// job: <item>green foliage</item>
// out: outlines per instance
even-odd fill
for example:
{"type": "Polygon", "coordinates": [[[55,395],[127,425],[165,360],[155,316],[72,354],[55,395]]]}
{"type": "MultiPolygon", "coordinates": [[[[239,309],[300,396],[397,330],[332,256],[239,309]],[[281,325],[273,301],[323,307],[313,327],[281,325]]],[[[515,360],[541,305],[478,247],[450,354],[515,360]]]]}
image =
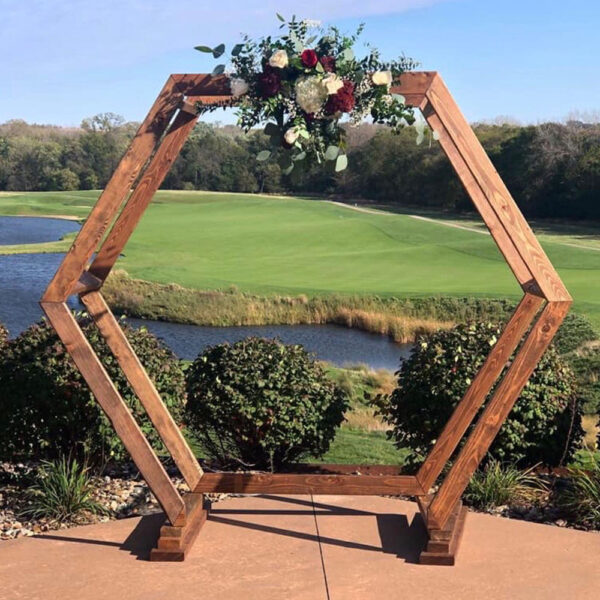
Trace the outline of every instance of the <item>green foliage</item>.
{"type": "MultiPolygon", "coordinates": [[[[231,54],[231,70],[232,93],[242,101],[233,100],[240,127],[247,132],[264,123],[273,151],[263,149],[256,157],[261,163],[276,155],[283,174],[297,173],[299,166],[332,164],[335,172],[343,171],[349,162],[346,153],[346,129],[338,123],[343,113],[348,113],[351,122],[356,124],[369,115],[375,123],[389,125],[394,132],[414,122],[413,108],[406,106],[403,96],[389,93],[389,84],[417,63],[403,56],[390,62],[381,61],[379,52],[369,45],[367,56],[361,59],[355,57],[353,47],[364,29],[361,24],[353,36],[344,35],[335,27],[323,29],[305,20],[298,20],[294,17],[281,25],[288,30],[277,37],[268,36],[255,41],[245,36],[242,43],[235,46],[231,54]]],[[[195,46],[198,51],[212,54],[217,59],[225,52],[225,44],[215,47],[195,46]]],[[[200,113],[216,110],[223,104],[208,105],[199,102],[197,106],[200,113]]],[[[218,64],[213,71],[215,75],[225,72],[226,64],[218,64]]]]}
{"type": "Polygon", "coordinates": [[[68,459],[64,456],[52,461],[42,461],[37,473],[35,481],[27,490],[26,495],[28,502],[27,506],[22,512],[23,517],[34,519],[45,518],[61,522],[77,520],[85,511],[94,514],[104,512],[103,508],[94,498],[94,487],[87,466],[81,464],[75,459],[68,459]]]}
{"type": "MultiPolygon", "coordinates": [[[[409,447],[422,459],[427,453],[478,372],[501,333],[501,326],[489,323],[461,325],[420,338],[413,349],[409,358],[403,362],[398,373],[398,386],[390,396],[379,400],[384,416],[393,428],[393,434],[399,447],[409,447]]],[[[573,374],[552,346],[542,358],[499,433],[490,450],[490,456],[502,461],[515,463],[522,467],[542,462],[551,465],[558,465],[564,457],[568,458],[579,444],[583,433],[580,424],[580,411],[576,398],[573,374]]]]}
{"type": "Polygon", "coordinates": [[[577,379],[577,390],[582,403],[582,407],[584,414],[595,414],[600,413],[600,347],[594,346],[588,348],[584,347],[573,353],[568,356],[569,365],[575,374],[577,379]]]}
{"type": "MultiPolygon", "coordinates": [[[[94,399],[87,385],[52,328],[46,321],[42,320],[8,343],[0,361],[0,458],[10,460],[19,457],[50,458],[72,453],[79,456],[88,455],[97,463],[109,458],[119,460],[127,455],[112,426],[94,399]]],[[[184,402],[185,384],[183,372],[177,358],[145,329],[134,329],[124,324],[125,334],[174,418],[179,421],[184,402]]],[[[160,451],[162,445],[144,410],[137,400],[115,359],[93,323],[86,315],[79,314],[77,318],[87,338],[100,357],[106,369],[152,445],[160,451]]]]}
{"type": "Polygon", "coordinates": [[[547,491],[541,479],[533,474],[532,470],[521,471],[513,465],[504,465],[498,461],[492,459],[481,469],[477,470],[471,479],[463,496],[467,504],[482,510],[489,510],[508,505],[526,505],[532,503],[547,491]]]}
{"type": "Polygon", "coordinates": [[[248,338],[232,345],[224,344],[211,347],[196,359],[186,372],[188,397],[187,418],[190,429],[200,440],[211,456],[223,465],[240,464],[248,467],[273,470],[306,455],[320,456],[327,451],[341,421],[348,402],[342,390],[329,380],[323,370],[300,345],[284,345],[277,341],[257,338],[248,338]]]}
{"type": "Polygon", "coordinates": [[[590,322],[585,316],[571,312],[566,317],[558,331],[553,341],[554,346],[561,355],[571,352],[579,348],[587,342],[593,341],[598,339],[598,335],[590,322]]]}
{"type": "Polygon", "coordinates": [[[556,504],[565,512],[570,521],[582,527],[600,529],[600,463],[592,461],[589,470],[571,469],[565,487],[557,492],[556,504]]]}

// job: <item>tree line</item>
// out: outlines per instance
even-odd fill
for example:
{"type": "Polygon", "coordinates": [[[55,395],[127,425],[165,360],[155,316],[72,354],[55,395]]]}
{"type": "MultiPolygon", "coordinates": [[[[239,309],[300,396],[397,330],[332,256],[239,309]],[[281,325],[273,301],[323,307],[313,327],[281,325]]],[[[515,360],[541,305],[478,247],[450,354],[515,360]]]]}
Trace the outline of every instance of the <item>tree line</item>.
{"type": "MultiPolygon", "coordinates": [[[[364,200],[392,206],[418,206],[455,211],[471,210],[471,204],[438,143],[432,139],[417,146],[414,129],[408,128],[397,136],[383,127],[366,124],[348,130],[349,169],[339,174],[316,167],[307,172],[284,175],[276,161],[263,163],[255,161],[256,153],[268,147],[268,138],[259,131],[244,135],[236,126],[200,123],[193,131],[161,187],[169,189],[331,195],[358,202],[364,200]]],[[[570,121],[526,126],[510,124],[475,124],[475,132],[524,213],[531,217],[585,219],[600,219],[600,124],[570,121]]],[[[139,125],[109,112],[84,120],[79,128],[27,124],[23,121],[13,120],[0,125],[0,190],[36,191],[90,189],[103,188],[139,125]]]]}

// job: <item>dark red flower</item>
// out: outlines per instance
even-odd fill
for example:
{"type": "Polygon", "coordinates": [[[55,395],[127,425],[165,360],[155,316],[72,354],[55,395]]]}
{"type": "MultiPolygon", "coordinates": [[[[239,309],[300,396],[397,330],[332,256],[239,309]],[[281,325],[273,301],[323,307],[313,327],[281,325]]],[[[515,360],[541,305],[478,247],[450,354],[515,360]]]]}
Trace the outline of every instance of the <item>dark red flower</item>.
{"type": "Polygon", "coordinates": [[[343,80],[343,87],[339,89],[337,93],[329,96],[324,108],[324,112],[327,114],[334,114],[338,112],[351,112],[355,105],[354,90],[354,84],[348,80],[343,80]]]}
{"type": "Polygon", "coordinates": [[[281,87],[281,75],[277,70],[266,64],[262,72],[258,77],[258,88],[260,93],[263,98],[269,98],[276,95],[279,91],[281,87]]]}
{"type": "Polygon", "coordinates": [[[321,64],[323,67],[324,71],[329,72],[334,72],[335,70],[336,65],[336,61],[335,57],[331,56],[324,56],[319,59],[321,64]]]}
{"type": "Polygon", "coordinates": [[[301,54],[301,61],[304,66],[308,68],[312,68],[316,66],[318,59],[317,53],[312,49],[305,49],[301,54]]]}

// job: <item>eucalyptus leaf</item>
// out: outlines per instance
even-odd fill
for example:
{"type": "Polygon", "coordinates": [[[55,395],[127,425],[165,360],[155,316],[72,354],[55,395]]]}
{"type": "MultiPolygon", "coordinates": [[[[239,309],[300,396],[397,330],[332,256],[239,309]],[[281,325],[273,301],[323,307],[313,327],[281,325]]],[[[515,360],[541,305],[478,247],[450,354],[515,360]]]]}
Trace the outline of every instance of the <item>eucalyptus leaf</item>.
{"type": "Polygon", "coordinates": [[[298,132],[299,136],[304,138],[305,139],[309,139],[310,137],[310,133],[305,129],[299,129],[298,132]]]}
{"type": "Polygon", "coordinates": [[[285,22],[285,18],[281,15],[282,14],[276,13],[276,16],[281,22],[285,22]]]}
{"type": "Polygon", "coordinates": [[[338,146],[330,145],[326,150],[324,154],[326,160],[330,160],[331,161],[335,160],[338,156],[340,150],[338,146]]]}
{"type": "Polygon", "coordinates": [[[242,50],[244,46],[244,44],[236,44],[233,48],[231,54],[231,55],[235,57],[239,55],[242,50]]]}
{"type": "Polygon", "coordinates": [[[211,53],[213,52],[212,48],[208,47],[209,46],[199,45],[201,46],[196,46],[195,49],[201,52],[206,53],[211,53]]]}
{"type": "Polygon", "coordinates": [[[257,154],[256,159],[257,161],[262,162],[268,160],[271,155],[271,151],[267,150],[263,150],[257,154]]]}
{"type": "Polygon", "coordinates": [[[301,161],[305,159],[306,157],[306,153],[307,152],[303,151],[295,155],[292,159],[294,161],[301,161]]]}
{"type": "Polygon", "coordinates": [[[315,67],[315,68],[318,72],[323,73],[324,71],[324,69],[321,63],[319,62],[318,61],[315,67]]]}
{"type": "Polygon", "coordinates": [[[339,154],[336,160],[335,166],[335,170],[336,172],[340,172],[347,168],[348,162],[347,155],[343,154],[339,154]]]}
{"type": "Polygon", "coordinates": [[[216,59],[223,55],[225,51],[225,45],[223,44],[219,44],[219,45],[215,47],[212,51],[213,57],[216,59]]]}
{"type": "Polygon", "coordinates": [[[289,166],[286,167],[282,169],[282,173],[285,175],[289,175],[294,169],[294,162],[290,162],[289,166]]]}
{"type": "Polygon", "coordinates": [[[406,100],[404,96],[400,94],[392,94],[393,99],[402,104],[406,104],[406,100]]]}
{"type": "Polygon", "coordinates": [[[224,73],[225,69],[225,65],[223,64],[219,64],[213,69],[212,74],[213,75],[220,75],[224,73]]]}
{"type": "Polygon", "coordinates": [[[351,48],[346,48],[342,53],[343,60],[346,61],[352,61],[354,58],[354,53],[351,48]]]}

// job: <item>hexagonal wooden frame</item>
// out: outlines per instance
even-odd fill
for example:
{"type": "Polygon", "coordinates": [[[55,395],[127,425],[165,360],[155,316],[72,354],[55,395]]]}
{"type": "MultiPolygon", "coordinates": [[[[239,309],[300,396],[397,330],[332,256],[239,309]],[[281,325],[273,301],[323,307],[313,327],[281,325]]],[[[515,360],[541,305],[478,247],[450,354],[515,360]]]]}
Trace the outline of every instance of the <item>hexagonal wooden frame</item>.
{"type": "Polygon", "coordinates": [[[46,290],[40,304],[169,519],[150,558],[158,560],[183,560],[208,512],[202,495],[209,492],[291,494],[403,494],[417,497],[429,540],[420,562],[432,564],[452,564],[466,514],[459,497],[490,446],[535,367],[567,313],[572,299],[439,75],[434,72],[403,73],[391,90],[404,96],[407,104],[420,109],[433,130],[437,131],[441,145],[525,294],[494,347],[416,475],[402,475],[390,467],[361,467],[358,475],[355,466],[321,465],[316,470],[290,474],[204,473],[100,293],[101,287],[197,121],[195,102],[213,103],[231,100],[227,77],[198,74],[170,76],[46,290]],[[108,344],[192,492],[181,497],[65,303],[70,294],[78,294],[108,344]],[[429,493],[498,379],[502,378],[435,494],[429,493]],[[517,348],[516,358],[506,365],[517,348]]]}

